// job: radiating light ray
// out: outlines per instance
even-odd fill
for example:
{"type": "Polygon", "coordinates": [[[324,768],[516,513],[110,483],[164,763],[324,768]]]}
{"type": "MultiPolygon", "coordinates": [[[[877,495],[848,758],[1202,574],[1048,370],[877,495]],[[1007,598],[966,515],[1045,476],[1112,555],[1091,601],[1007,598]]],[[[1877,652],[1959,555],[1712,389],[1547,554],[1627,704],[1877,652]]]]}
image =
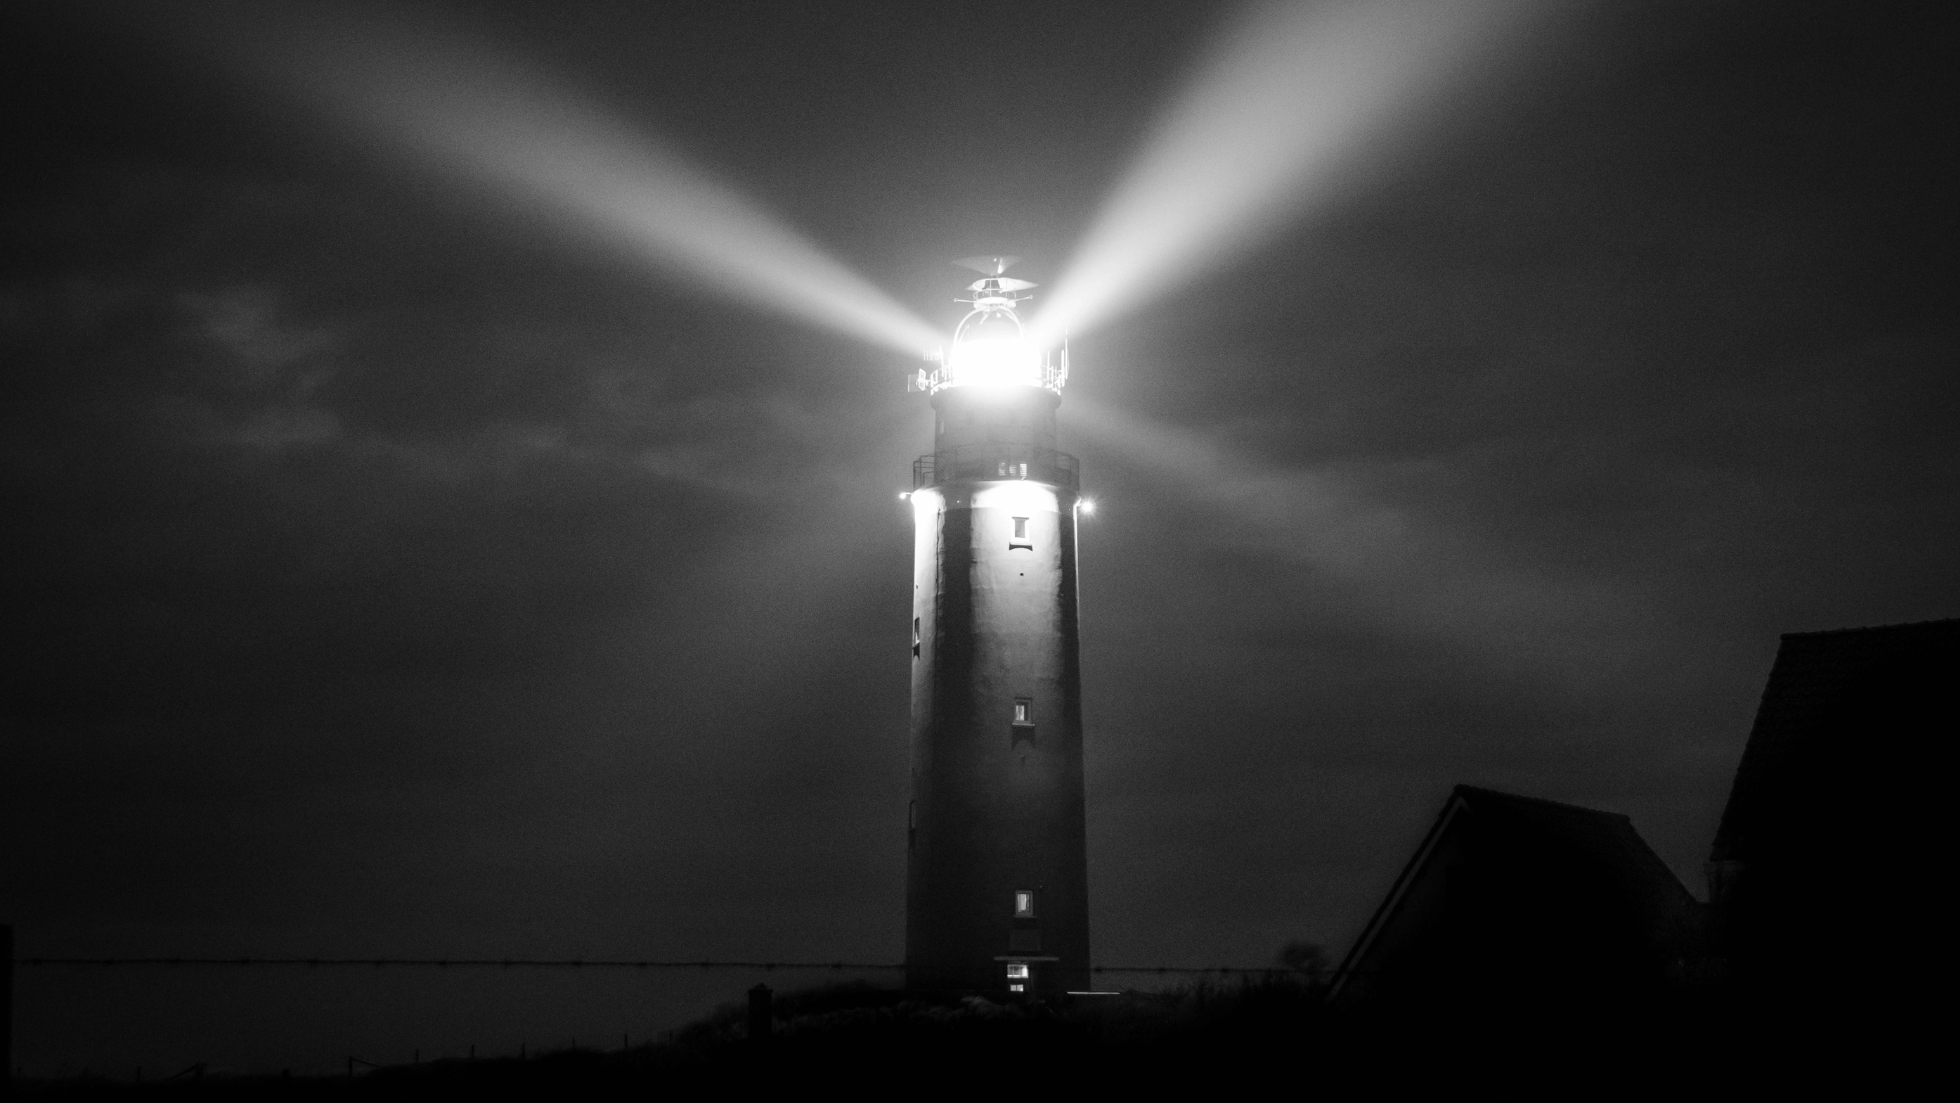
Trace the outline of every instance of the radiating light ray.
{"type": "Polygon", "coordinates": [[[1313,567],[1316,589],[1367,610],[1398,631],[1478,652],[1495,666],[1556,676],[1574,684],[1655,659],[1642,651],[1670,634],[1637,594],[1613,590],[1585,578],[1507,564],[1502,550],[1481,546],[1371,492],[1365,476],[1335,470],[1277,469],[1249,461],[1197,433],[1077,396],[1070,398],[1070,429],[1149,473],[1194,505],[1214,513],[1216,540],[1256,547],[1313,567]]]}
{"type": "Polygon", "coordinates": [[[1544,0],[1338,0],[1328,3],[1268,2],[1246,10],[1216,42],[1084,238],[1032,325],[1039,343],[1052,346],[1064,333],[1083,333],[1127,311],[1149,304],[1239,255],[1315,204],[1354,184],[1358,169],[1405,145],[1420,123],[1432,120],[1463,94],[1473,73],[1493,67],[1499,47],[1518,42],[1544,0]]]}
{"type": "Polygon", "coordinates": [[[936,330],[773,216],[587,100],[476,42],[372,13],[358,22],[284,5],[235,11],[221,32],[233,55],[399,154],[492,187],[524,208],[574,220],[611,243],[680,276],[736,298],[914,355],[942,339],[936,330]]]}

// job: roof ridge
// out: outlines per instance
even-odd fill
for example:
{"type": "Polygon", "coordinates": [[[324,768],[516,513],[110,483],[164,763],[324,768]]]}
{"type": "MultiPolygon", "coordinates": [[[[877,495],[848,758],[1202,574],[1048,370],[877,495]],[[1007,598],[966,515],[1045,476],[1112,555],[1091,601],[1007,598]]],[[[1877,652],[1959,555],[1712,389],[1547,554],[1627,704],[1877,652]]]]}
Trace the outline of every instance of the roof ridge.
{"type": "Polygon", "coordinates": [[[1464,784],[1454,786],[1453,795],[1472,794],[1516,802],[1541,805],[1562,810],[1631,821],[1629,815],[1538,797],[1528,796],[1464,784]]]}
{"type": "Polygon", "coordinates": [[[1875,625],[1855,626],[1805,631],[1785,632],[1779,638],[1785,641],[1789,639],[1883,631],[1912,628],[1925,628],[1949,626],[1960,627],[1960,618],[1939,618],[1926,620],[1875,625]]]}

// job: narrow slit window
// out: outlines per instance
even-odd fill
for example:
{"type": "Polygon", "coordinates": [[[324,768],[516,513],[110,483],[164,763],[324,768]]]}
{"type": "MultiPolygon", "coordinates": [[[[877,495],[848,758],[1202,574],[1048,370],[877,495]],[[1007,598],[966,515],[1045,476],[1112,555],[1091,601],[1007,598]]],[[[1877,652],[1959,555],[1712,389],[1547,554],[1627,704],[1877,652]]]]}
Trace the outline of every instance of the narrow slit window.
{"type": "Polygon", "coordinates": [[[912,653],[915,657],[921,655],[921,618],[915,616],[912,621],[912,653]]]}
{"type": "Polygon", "coordinates": [[[1012,536],[1009,543],[1010,548],[1032,549],[1032,542],[1028,530],[1028,517],[1012,517],[1012,536]]]}
{"type": "Polygon", "coordinates": [[[1012,722],[1017,725],[1029,725],[1033,724],[1032,713],[1032,704],[1031,699],[1018,699],[1013,703],[1012,716],[1012,722]]]}
{"type": "Polygon", "coordinates": [[[1014,919],[1035,918],[1035,895],[1033,890],[1015,890],[1014,895],[1014,919]]]}

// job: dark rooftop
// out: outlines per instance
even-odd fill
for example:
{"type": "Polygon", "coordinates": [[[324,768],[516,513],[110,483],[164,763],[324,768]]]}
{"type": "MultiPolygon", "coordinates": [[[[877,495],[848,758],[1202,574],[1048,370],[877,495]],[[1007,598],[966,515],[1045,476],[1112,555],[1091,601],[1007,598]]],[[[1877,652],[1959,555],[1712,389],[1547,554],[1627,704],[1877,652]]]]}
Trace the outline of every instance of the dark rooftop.
{"type": "Polygon", "coordinates": [[[1889,818],[1878,805],[1905,799],[1900,787],[1918,768],[1914,734],[1922,731],[1942,742],[1950,737],[1952,702],[1938,695],[1960,669],[1960,619],[1783,635],[1711,852],[1712,862],[1777,860],[1779,851],[1809,845],[1796,841],[1830,821],[1843,838],[1889,818]]]}

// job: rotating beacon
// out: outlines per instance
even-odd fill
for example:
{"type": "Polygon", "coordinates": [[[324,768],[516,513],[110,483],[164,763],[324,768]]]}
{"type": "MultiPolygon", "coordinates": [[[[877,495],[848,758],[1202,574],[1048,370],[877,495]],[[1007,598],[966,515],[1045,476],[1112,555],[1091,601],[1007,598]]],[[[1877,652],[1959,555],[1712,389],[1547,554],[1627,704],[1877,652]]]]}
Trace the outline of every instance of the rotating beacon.
{"type": "Polygon", "coordinates": [[[1015,308],[1033,284],[1002,275],[1015,258],[987,257],[960,262],[983,272],[948,351],[927,354],[939,366],[915,374],[910,388],[928,393],[935,413],[934,451],[914,462],[912,501],[915,523],[911,701],[912,796],[908,824],[906,963],[909,988],[1050,996],[1090,988],[1076,546],[1079,476],[1077,459],[1055,449],[1055,417],[1068,369],[1066,344],[1058,360],[1029,341],[1015,308]]]}

